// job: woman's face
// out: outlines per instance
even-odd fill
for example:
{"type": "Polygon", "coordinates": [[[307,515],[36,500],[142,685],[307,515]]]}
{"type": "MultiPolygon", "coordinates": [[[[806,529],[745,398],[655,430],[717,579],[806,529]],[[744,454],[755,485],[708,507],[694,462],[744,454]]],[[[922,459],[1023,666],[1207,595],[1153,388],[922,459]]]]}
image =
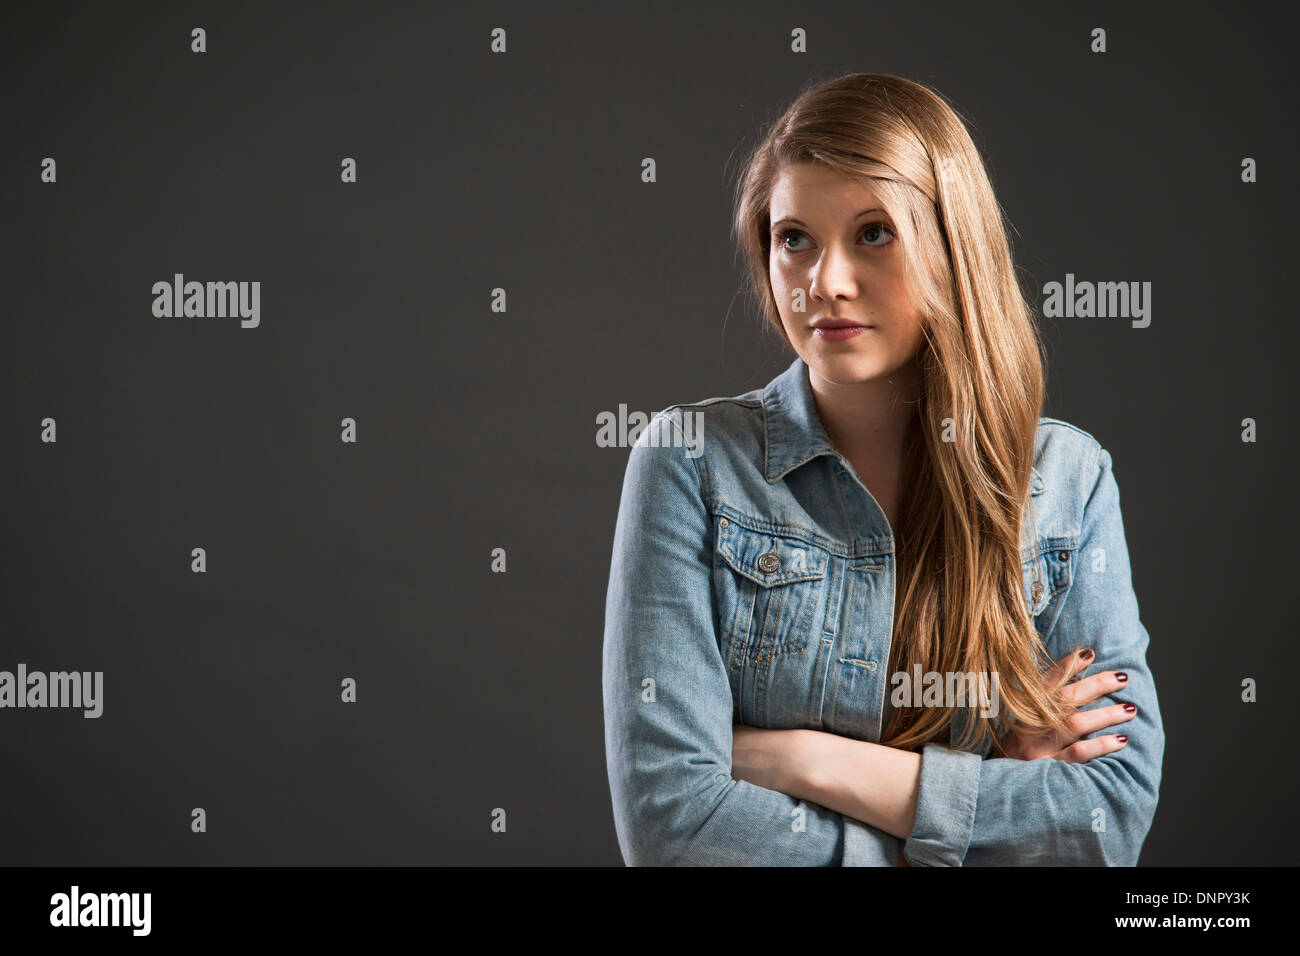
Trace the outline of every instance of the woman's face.
{"type": "Polygon", "coordinates": [[[913,382],[917,371],[913,361],[924,340],[921,314],[904,287],[901,252],[891,219],[869,187],[819,163],[802,163],[786,166],[775,183],[769,211],[772,227],[769,277],[783,326],[793,347],[814,375],[834,384],[849,385],[895,378],[913,382]],[[796,294],[802,289],[804,311],[796,311],[796,294]],[[843,331],[825,325],[854,325],[843,331]]]}

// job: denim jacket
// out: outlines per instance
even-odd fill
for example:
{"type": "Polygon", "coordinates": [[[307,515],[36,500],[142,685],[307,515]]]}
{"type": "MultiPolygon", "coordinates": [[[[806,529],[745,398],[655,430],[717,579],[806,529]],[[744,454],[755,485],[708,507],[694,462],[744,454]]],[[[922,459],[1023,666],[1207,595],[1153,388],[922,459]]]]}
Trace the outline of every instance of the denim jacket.
{"type": "Polygon", "coordinates": [[[818,418],[804,362],[798,358],[763,390],[666,408],[641,432],[629,454],[615,531],[606,609],[602,665],[607,766],[619,846],[627,865],[897,865],[900,841],[912,866],[1135,865],[1156,809],[1165,740],[1155,687],[1144,658],[1149,639],[1137,610],[1111,457],[1091,435],[1063,421],[1042,417],[1037,432],[1022,551],[1025,602],[1054,661],[1077,643],[1096,651],[1084,675],[1112,669],[1128,673],[1127,687],[1080,709],[1130,702],[1139,707],[1135,718],[1084,736],[1127,733],[1126,747],[1082,763],[996,758],[931,743],[923,747],[915,823],[905,841],[836,811],[731,777],[732,721],[767,729],[811,728],[875,743],[889,715],[891,687],[888,677],[896,572],[895,543],[883,510],[828,438],[818,418]]]}

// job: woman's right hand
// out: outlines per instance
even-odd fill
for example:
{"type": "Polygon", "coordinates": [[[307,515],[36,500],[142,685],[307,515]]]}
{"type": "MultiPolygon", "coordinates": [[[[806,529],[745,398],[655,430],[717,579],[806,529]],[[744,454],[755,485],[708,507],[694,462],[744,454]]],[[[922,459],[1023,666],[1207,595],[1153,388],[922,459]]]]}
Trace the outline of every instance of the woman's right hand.
{"type": "MultiPolygon", "coordinates": [[[[1080,763],[1123,748],[1128,736],[1115,734],[1086,739],[1079,738],[1102,728],[1131,720],[1138,712],[1134,704],[1119,704],[1076,713],[1068,719],[1070,735],[1009,732],[1002,740],[1003,752],[1009,757],[1025,760],[1051,758],[1073,763],[1080,763]]],[[[1090,649],[1060,659],[1043,674],[1049,685],[1064,681],[1058,692],[1060,699],[1076,708],[1126,687],[1127,675],[1121,672],[1107,671],[1074,681],[1073,676],[1087,667],[1094,655],[1090,649]]]]}

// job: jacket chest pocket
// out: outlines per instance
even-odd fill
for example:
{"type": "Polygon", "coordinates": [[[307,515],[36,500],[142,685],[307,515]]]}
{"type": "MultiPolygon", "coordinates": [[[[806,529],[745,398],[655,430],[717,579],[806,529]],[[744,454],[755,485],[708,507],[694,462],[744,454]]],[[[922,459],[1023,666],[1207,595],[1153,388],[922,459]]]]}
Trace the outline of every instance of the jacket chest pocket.
{"type": "Polygon", "coordinates": [[[721,515],[716,520],[722,637],[729,646],[729,663],[734,667],[769,661],[777,657],[806,650],[811,641],[826,599],[830,554],[797,535],[792,529],[754,530],[721,515]]]}
{"type": "Polygon", "coordinates": [[[1040,631],[1045,634],[1054,622],[1062,603],[1063,596],[1072,583],[1075,558],[1073,547],[1060,547],[1048,542],[1039,542],[1037,556],[1022,563],[1022,573],[1026,606],[1030,616],[1040,631]]]}

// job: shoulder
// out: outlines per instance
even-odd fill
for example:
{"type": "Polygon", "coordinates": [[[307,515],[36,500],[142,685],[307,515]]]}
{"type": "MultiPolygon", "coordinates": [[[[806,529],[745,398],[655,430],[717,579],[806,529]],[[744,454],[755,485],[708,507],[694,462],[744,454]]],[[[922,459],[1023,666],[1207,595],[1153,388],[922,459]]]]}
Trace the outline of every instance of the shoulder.
{"type": "Polygon", "coordinates": [[[1089,458],[1094,464],[1101,456],[1101,442],[1091,433],[1062,419],[1040,418],[1034,445],[1035,468],[1039,457],[1048,463],[1067,461],[1088,463],[1089,458]]]}
{"type": "Polygon", "coordinates": [[[1039,421],[1035,444],[1034,468],[1040,477],[1043,493],[1034,501],[1043,518],[1055,527],[1055,533],[1066,538],[1080,534],[1085,511],[1100,485],[1109,475],[1112,462],[1108,452],[1093,434],[1076,425],[1056,418],[1042,417],[1039,421]]]}
{"type": "Polygon", "coordinates": [[[707,435],[714,451],[722,444],[735,448],[761,448],[765,432],[764,389],[760,388],[730,396],[717,396],[670,405],[653,415],[643,434],[653,438],[653,432],[663,436],[672,435],[683,441],[693,435],[701,437],[707,435]]]}
{"type": "Polygon", "coordinates": [[[656,482],[672,481],[680,493],[688,492],[710,506],[725,495],[746,500],[758,500],[770,492],[764,479],[767,446],[765,388],[737,394],[710,397],[670,405],[654,414],[635,442],[628,468],[655,476],[656,482]]]}
{"type": "Polygon", "coordinates": [[[1041,417],[1038,422],[1035,444],[1035,467],[1041,471],[1045,468],[1058,473],[1062,468],[1074,470],[1096,468],[1105,452],[1098,438],[1076,425],[1057,418],[1041,417]]]}

